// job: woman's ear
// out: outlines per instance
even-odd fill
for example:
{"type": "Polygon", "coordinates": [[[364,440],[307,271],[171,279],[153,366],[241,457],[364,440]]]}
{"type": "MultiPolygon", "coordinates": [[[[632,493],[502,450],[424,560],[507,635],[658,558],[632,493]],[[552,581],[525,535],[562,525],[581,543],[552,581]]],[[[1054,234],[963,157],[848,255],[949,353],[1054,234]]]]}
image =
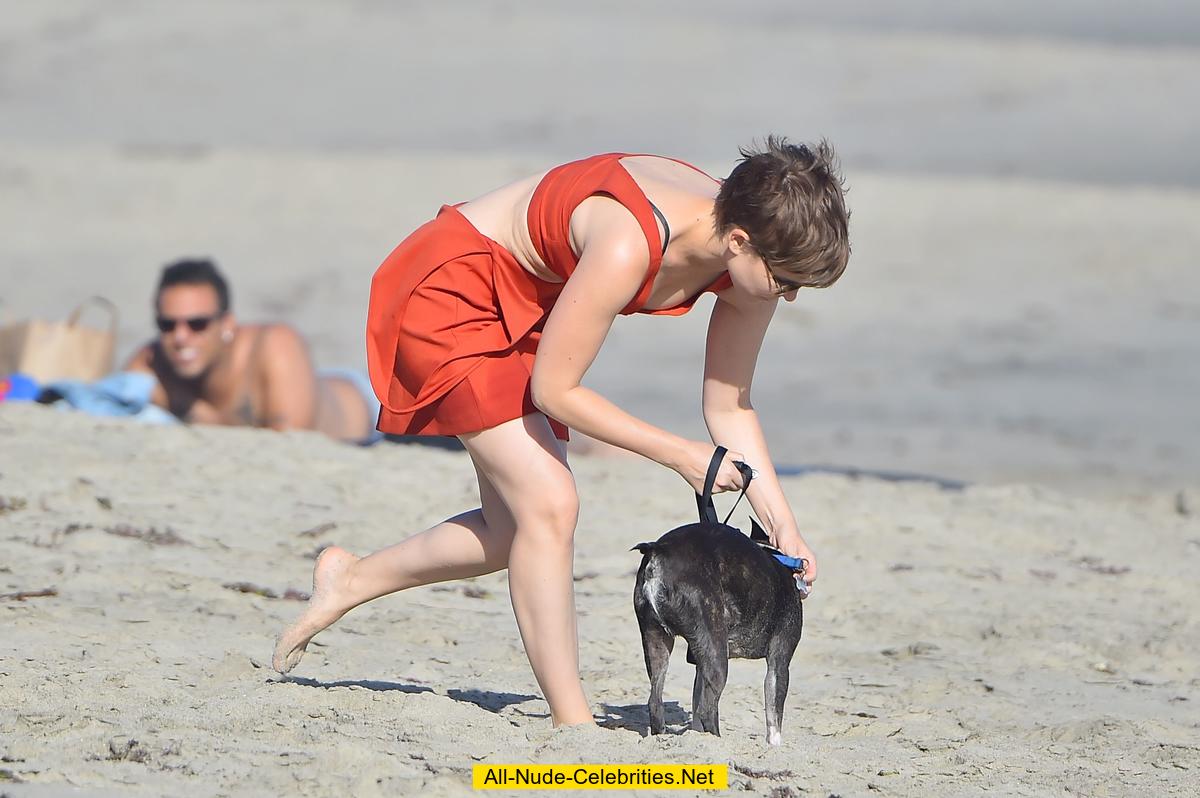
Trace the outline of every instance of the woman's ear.
{"type": "Polygon", "coordinates": [[[744,254],[752,249],[750,243],[748,234],[741,228],[735,227],[728,231],[726,238],[728,248],[736,255],[744,254]]]}

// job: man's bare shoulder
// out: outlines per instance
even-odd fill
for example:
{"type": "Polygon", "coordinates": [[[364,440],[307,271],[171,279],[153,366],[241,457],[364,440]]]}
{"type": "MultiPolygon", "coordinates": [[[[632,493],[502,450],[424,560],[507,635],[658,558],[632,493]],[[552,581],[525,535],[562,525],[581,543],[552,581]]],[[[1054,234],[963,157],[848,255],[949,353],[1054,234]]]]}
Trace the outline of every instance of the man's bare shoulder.
{"type": "Polygon", "coordinates": [[[242,330],[251,336],[251,340],[256,342],[260,354],[274,357],[300,351],[307,351],[307,343],[304,337],[291,325],[284,323],[268,323],[264,324],[243,325],[242,330]]]}
{"type": "Polygon", "coordinates": [[[303,375],[305,379],[312,379],[312,367],[307,340],[291,325],[284,323],[263,323],[265,324],[243,325],[239,332],[249,338],[250,354],[248,366],[271,381],[303,375]]]}

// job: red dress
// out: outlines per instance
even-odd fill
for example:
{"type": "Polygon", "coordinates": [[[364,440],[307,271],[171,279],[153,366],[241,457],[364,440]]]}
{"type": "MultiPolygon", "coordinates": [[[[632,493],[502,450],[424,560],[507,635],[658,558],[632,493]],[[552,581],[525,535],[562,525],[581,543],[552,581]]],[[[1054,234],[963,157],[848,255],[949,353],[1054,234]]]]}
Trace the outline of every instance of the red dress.
{"type": "MultiPolygon", "coordinates": [[[[443,206],[436,217],[406,238],[379,267],[372,280],[366,335],[368,367],[374,390],[382,405],[377,428],[386,434],[457,435],[482,430],[538,411],[530,395],[531,374],[542,326],[564,284],[539,279],[525,270],[507,250],[482,234],[453,206],[443,206]]],[[[549,171],[535,189],[528,210],[528,229],[535,248],[545,265],[565,281],[579,262],[569,246],[570,215],[584,199],[597,194],[609,196],[631,211],[644,231],[650,258],[646,280],[622,314],[681,315],[691,309],[699,294],[672,308],[643,310],[662,260],[660,233],[650,203],[620,161],[626,154],[611,153],[569,163],[549,171]]],[[[730,284],[726,274],[700,293],[722,290],[730,284]]],[[[567,427],[550,418],[556,437],[568,439],[567,427]]]]}

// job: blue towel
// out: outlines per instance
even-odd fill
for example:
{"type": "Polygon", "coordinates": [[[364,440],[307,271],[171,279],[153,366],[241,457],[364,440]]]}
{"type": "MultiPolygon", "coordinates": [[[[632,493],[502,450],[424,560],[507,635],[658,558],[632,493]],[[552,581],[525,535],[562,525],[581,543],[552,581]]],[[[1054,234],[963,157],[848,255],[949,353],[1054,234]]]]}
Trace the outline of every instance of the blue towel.
{"type": "Polygon", "coordinates": [[[0,401],[34,401],[40,392],[40,388],[35,380],[23,373],[16,372],[0,378],[0,401]]]}
{"type": "Polygon", "coordinates": [[[150,398],[156,379],[153,374],[138,372],[117,372],[91,383],[74,380],[55,381],[44,386],[38,401],[66,409],[76,409],[91,415],[135,418],[141,421],[158,424],[179,423],[178,419],[168,411],[151,403],[150,398]]]}

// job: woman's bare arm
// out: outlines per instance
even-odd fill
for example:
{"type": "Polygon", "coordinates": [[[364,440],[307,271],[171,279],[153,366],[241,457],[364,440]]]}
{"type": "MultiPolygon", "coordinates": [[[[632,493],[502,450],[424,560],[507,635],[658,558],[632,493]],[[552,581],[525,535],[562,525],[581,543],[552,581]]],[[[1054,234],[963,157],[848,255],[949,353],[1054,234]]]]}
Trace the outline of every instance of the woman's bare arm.
{"type": "MultiPolygon", "coordinates": [[[[640,290],[650,261],[644,233],[630,212],[610,199],[592,198],[585,237],[580,237],[581,256],[577,267],[558,298],[544,328],[532,376],[533,401],[543,412],[590,437],[632,451],[676,470],[697,490],[702,487],[712,449],[708,444],[688,440],[637,419],[580,382],[597,355],[614,320],[640,290]]],[[[740,488],[740,476],[728,457],[716,483],[719,491],[740,488]]]]}
{"type": "Polygon", "coordinates": [[[714,442],[739,451],[756,472],[747,496],[775,545],[788,555],[807,559],[811,562],[804,578],[810,582],[816,579],[816,561],[813,553],[800,536],[796,520],[779,483],[759,420],[750,400],[750,389],[761,345],[777,304],[773,301],[724,297],[715,302],[708,330],[703,394],[703,409],[705,421],[714,442]]]}

